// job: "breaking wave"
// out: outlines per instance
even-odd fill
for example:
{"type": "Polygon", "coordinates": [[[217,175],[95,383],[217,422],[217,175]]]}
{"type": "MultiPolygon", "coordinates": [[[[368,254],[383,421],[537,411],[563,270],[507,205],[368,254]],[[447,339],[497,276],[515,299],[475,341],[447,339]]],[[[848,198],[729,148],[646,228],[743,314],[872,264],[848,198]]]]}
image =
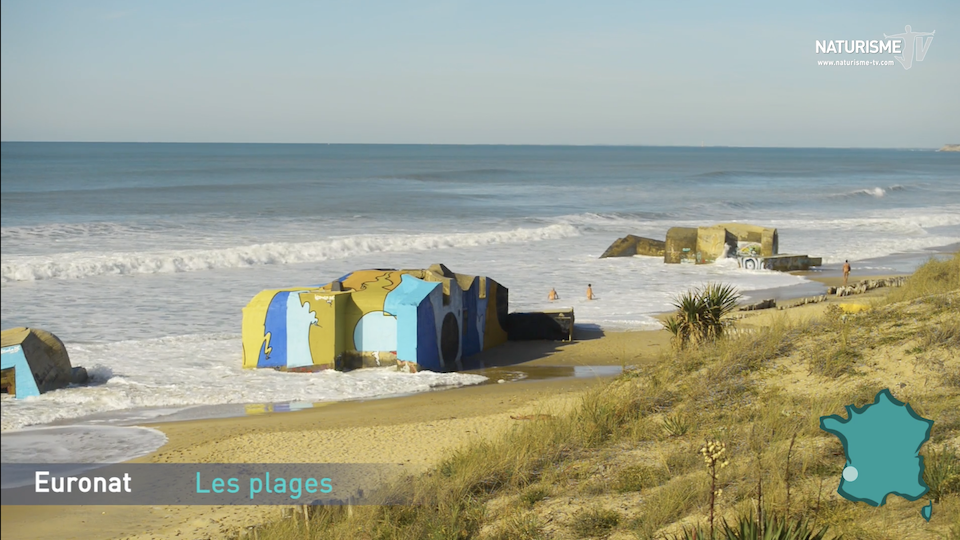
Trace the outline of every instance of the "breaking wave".
{"type": "Polygon", "coordinates": [[[906,188],[901,185],[892,185],[894,186],[882,187],[876,187],[860,189],[848,192],[833,195],[833,197],[847,198],[860,197],[867,197],[882,198],[891,193],[905,190],[906,188]]]}
{"type": "Polygon", "coordinates": [[[928,229],[939,227],[947,227],[960,225],[960,206],[955,205],[940,207],[937,212],[930,209],[924,209],[923,213],[917,213],[910,215],[879,215],[855,218],[843,218],[828,220],[805,220],[789,219],[775,220],[773,226],[785,229],[793,229],[823,231],[862,231],[895,233],[899,236],[912,235],[928,235],[928,229]]]}
{"type": "Polygon", "coordinates": [[[578,214],[570,214],[548,218],[542,218],[546,221],[557,221],[581,228],[585,227],[603,230],[625,225],[629,226],[641,224],[645,225],[652,223],[665,222],[674,215],[662,212],[622,212],[600,213],[587,212],[578,214]]]}
{"type": "Polygon", "coordinates": [[[190,250],[100,253],[82,252],[67,253],[54,256],[17,256],[3,258],[1,283],[57,279],[77,279],[106,275],[128,275],[187,272],[229,268],[240,268],[276,264],[296,264],[344,258],[368,253],[420,251],[561,239],[579,235],[578,229],[571,224],[554,224],[545,227],[483,232],[481,233],[362,235],[333,238],[312,242],[276,242],[224,248],[190,250]]]}

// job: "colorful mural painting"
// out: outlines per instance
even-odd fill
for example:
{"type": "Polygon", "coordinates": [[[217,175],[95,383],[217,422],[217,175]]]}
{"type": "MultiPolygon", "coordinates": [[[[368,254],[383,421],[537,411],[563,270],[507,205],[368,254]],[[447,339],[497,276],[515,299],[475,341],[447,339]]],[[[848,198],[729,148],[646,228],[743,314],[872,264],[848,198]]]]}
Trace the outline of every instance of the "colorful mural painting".
{"type": "Polygon", "coordinates": [[[746,257],[758,257],[763,255],[763,250],[762,245],[758,242],[751,242],[744,244],[740,243],[738,247],[738,255],[746,257]]]}
{"type": "Polygon", "coordinates": [[[462,368],[462,359],[507,341],[508,290],[492,279],[454,273],[439,263],[427,269],[405,270],[365,270],[353,272],[323,286],[266,290],[256,295],[244,309],[242,327],[244,367],[310,371],[329,368],[344,370],[362,367],[398,364],[412,370],[450,371],[462,368]]]}

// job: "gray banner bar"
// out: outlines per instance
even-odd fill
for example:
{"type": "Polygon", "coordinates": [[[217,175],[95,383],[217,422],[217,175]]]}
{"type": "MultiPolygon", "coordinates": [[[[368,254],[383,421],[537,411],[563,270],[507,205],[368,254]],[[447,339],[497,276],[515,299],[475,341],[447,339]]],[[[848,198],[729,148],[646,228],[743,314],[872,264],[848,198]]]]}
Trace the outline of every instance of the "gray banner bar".
{"type": "MultiPolygon", "coordinates": [[[[373,495],[383,484],[398,477],[405,468],[394,464],[51,464],[4,464],[0,465],[2,505],[301,505],[386,504],[373,495]]],[[[404,504],[400,500],[388,504],[404,504]]]]}

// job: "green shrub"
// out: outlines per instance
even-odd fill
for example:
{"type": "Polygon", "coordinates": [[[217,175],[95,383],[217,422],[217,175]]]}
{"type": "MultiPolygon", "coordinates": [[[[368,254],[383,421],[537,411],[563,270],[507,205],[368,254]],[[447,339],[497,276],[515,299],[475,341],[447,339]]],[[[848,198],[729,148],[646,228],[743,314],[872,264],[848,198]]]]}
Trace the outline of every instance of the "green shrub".
{"type": "Polygon", "coordinates": [[[572,529],[579,537],[591,537],[600,536],[607,533],[619,524],[622,518],[620,513],[616,511],[597,507],[586,510],[582,510],[576,513],[573,518],[572,529]]]}
{"type": "Polygon", "coordinates": [[[544,486],[538,485],[536,486],[532,486],[523,491],[520,495],[519,500],[529,507],[533,506],[537,503],[549,497],[550,491],[544,486]]]}

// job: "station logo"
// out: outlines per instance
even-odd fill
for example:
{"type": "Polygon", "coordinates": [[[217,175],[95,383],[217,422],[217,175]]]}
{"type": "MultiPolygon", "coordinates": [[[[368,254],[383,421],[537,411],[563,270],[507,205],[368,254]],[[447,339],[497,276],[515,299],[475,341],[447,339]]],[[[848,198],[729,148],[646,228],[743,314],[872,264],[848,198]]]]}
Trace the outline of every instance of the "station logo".
{"type": "MultiPolygon", "coordinates": [[[[928,32],[915,32],[910,25],[906,25],[903,33],[893,34],[883,34],[884,40],[816,40],[815,51],[817,55],[844,54],[859,54],[863,55],[892,54],[894,59],[906,70],[910,70],[915,62],[922,62],[930,48],[936,31],[928,32]]],[[[896,64],[891,60],[863,59],[845,59],[841,60],[818,60],[818,65],[833,66],[891,66],[896,64]]]]}

